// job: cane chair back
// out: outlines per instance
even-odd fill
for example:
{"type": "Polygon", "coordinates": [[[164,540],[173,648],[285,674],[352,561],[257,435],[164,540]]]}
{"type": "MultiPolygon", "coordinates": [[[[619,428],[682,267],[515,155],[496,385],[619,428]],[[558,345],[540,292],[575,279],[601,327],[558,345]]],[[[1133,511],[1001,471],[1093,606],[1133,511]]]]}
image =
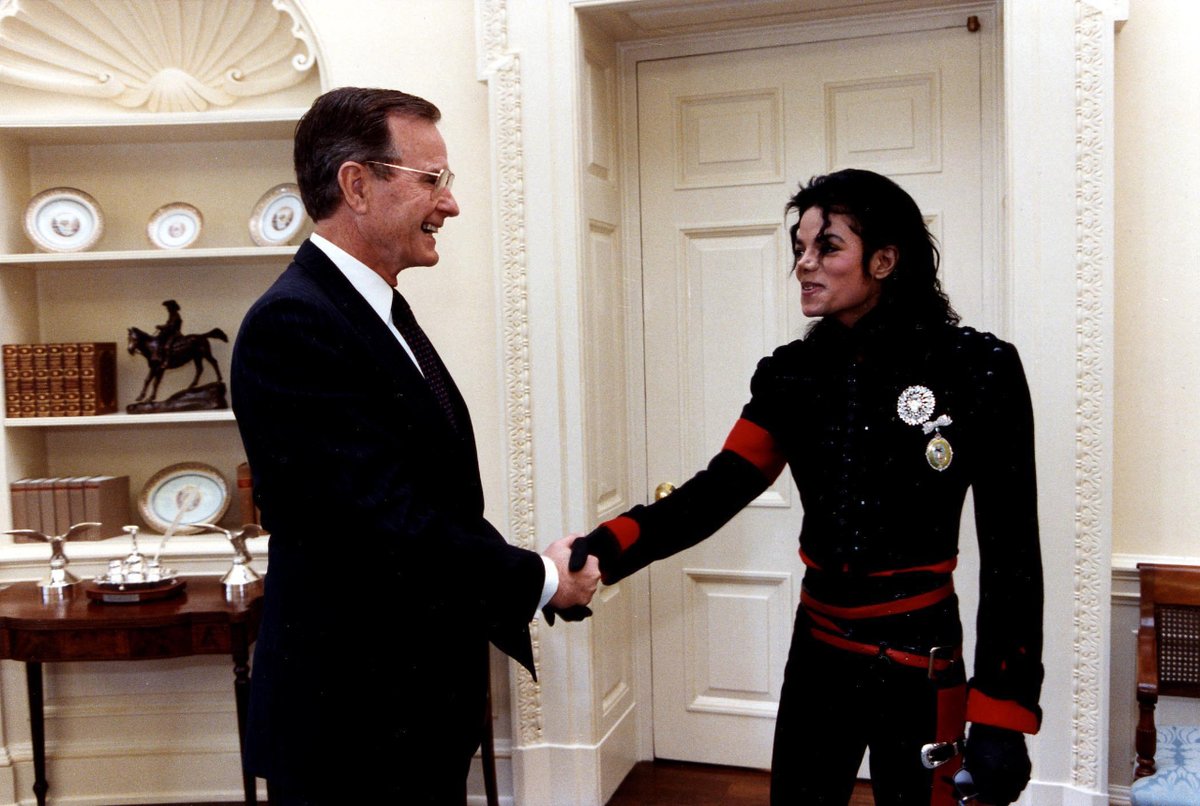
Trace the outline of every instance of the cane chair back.
{"type": "Polygon", "coordinates": [[[1137,697],[1139,717],[1135,740],[1137,755],[1135,782],[1130,794],[1132,806],[1173,806],[1177,804],[1200,805],[1200,726],[1155,726],[1155,710],[1159,696],[1200,698],[1200,567],[1143,563],[1138,565],[1141,591],[1137,667],[1137,697]]]}

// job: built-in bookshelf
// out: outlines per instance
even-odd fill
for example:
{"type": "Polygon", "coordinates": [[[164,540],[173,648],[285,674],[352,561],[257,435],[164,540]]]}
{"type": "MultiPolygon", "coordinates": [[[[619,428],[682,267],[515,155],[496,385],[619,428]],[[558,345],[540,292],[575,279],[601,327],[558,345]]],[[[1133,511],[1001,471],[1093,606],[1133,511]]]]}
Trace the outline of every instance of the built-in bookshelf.
{"type": "MultiPolygon", "coordinates": [[[[14,524],[8,485],[18,479],[107,475],[129,476],[134,523],[138,523],[136,498],[144,483],[163,467],[186,460],[215,466],[234,491],[237,466],[245,460],[231,409],[132,414],[125,408],[138,397],[149,370],[145,358],[127,351],[128,328],[151,332],[168,317],[163,301],[178,301],[185,334],[220,329],[229,340],[211,339],[212,353],[225,382],[233,343],[243,312],[285,266],[306,229],[282,246],[258,246],[251,237],[250,220],[263,195],[278,184],[292,181],[291,134],[302,108],[253,111],[113,116],[78,125],[30,118],[0,117],[0,159],[7,168],[0,179],[0,337],[3,344],[116,343],[115,369],[116,411],[88,416],[5,416],[0,434],[1,527],[14,524]],[[103,234],[91,248],[77,252],[42,252],[24,233],[23,219],[28,201],[47,188],[70,187],[86,192],[103,212],[103,234]],[[147,224],[156,209],[178,201],[194,206],[203,216],[202,234],[190,248],[158,249],[148,238],[147,224]]],[[[165,372],[158,395],[159,401],[188,385],[195,371],[190,365],[165,372]]],[[[239,508],[231,505],[224,523],[235,527],[239,508]]],[[[200,383],[216,382],[212,368],[205,365],[200,383]]]]}

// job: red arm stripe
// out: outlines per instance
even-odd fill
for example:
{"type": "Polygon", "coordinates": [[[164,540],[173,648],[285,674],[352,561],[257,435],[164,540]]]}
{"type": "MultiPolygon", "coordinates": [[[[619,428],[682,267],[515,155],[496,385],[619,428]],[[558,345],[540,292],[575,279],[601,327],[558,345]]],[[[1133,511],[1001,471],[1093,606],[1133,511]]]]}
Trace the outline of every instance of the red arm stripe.
{"type": "Polygon", "coordinates": [[[636,542],[640,534],[640,526],[635,520],[625,516],[619,516],[600,525],[609,530],[617,539],[622,551],[627,549],[636,542]]]}
{"type": "Polygon", "coordinates": [[[971,689],[968,695],[967,708],[967,720],[1013,730],[1032,735],[1038,732],[1039,727],[1037,715],[1013,701],[995,699],[976,689],[971,689]]]}
{"type": "Polygon", "coordinates": [[[773,482],[780,474],[787,460],[779,450],[769,431],[746,419],[738,419],[725,441],[723,448],[737,454],[759,469],[769,482],[773,482]]]}

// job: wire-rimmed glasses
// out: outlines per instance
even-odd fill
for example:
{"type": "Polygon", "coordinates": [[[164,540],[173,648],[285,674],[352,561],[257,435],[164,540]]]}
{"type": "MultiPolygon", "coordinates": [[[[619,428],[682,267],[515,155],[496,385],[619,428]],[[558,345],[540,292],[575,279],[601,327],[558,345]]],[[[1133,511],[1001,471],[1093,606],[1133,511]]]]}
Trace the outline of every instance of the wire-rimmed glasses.
{"type": "Polygon", "coordinates": [[[367,160],[369,164],[379,165],[398,170],[435,177],[432,188],[433,195],[438,196],[443,192],[451,189],[455,176],[447,167],[435,172],[427,171],[386,162],[373,160],[367,160]]]}

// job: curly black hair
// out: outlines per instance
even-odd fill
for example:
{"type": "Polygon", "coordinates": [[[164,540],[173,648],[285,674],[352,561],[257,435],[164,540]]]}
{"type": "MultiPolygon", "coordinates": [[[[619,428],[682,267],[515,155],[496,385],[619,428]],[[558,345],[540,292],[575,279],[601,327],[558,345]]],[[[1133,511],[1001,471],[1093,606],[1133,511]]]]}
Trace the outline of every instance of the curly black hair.
{"type": "MultiPolygon", "coordinates": [[[[938,278],[940,253],[918,206],[909,194],[891,179],[869,170],[846,169],[811,178],[788,202],[784,212],[802,214],[811,208],[822,210],[828,227],[828,217],[834,213],[848,216],[851,229],[863,240],[863,271],[867,272],[870,258],[879,248],[894,246],[899,254],[896,266],[883,281],[879,305],[888,307],[892,314],[922,322],[945,322],[956,326],[960,320],[938,278]]],[[[799,222],[790,228],[793,249],[799,222]]]]}

